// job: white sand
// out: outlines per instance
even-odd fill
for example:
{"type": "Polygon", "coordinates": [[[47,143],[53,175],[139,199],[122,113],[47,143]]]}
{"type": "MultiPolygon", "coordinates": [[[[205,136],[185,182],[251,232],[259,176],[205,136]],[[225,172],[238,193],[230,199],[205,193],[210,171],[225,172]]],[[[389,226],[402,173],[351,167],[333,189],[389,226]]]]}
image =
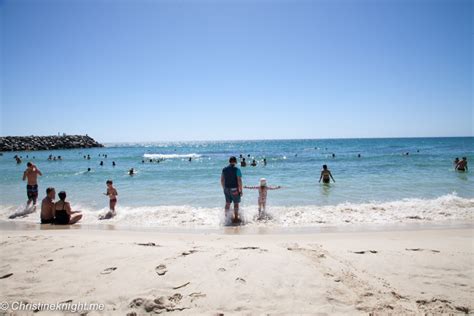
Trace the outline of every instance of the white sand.
{"type": "MultiPolygon", "coordinates": [[[[473,310],[474,264],[473,229],[454,229],[386,232],[247,235],[238,234],[237,227],[236,234],[168,233],[76,229],[64,230],[2,230],[0,242],[0,277],[13,273],[10,277],[0,279],[0,302],[53,303],[67,301],[106,304],[103,312],[90,312],[89,316],[101,313],[124,315],[130,313],[145,314],[147,310],[164,313],[183,314],[307,313],[344,314],[391,313],[460,313],[473,310]],[[157,246],[144,246],[139,243],[155,243],[157,246]]],[[[48,314],[42,311],[34,315],[48,314]]]]}

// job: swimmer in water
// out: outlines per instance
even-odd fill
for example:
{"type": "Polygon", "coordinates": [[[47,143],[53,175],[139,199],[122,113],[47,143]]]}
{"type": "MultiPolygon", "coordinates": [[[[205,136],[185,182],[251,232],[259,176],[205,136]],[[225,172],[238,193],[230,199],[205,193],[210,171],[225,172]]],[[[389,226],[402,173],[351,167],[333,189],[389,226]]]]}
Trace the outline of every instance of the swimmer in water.
{"type": "Polygon", "coordinates": [[[456,168],[457,171],[461,171],[463,172],[468,171],[467,158],[468,157],[463,157],[462,160],[461,160],[457,163],[456,168]]]}
{"type": "Polygon", "coordinates": [[[135,174],[134,168],[131,168],[129,171],[129,175],[132,176],[135,174]]]}
{"type": "Polygon", "coordinates": [[[251,166],[255,167],[256,166],[257,166],[256,160],[254,159],[251,164],[251,166]]]}
{"type": "Polygon", "coordinates": [[[320,183],[322,179],[323,181],[323,183],[328,184],[330,183],[330,180],[331,178],[334,183],[335,181],[330,170],[328,169],[327,165],[323,165],[323,169],[321,172],[319,182],[320,183]]]}
{"type": "Polygon", "coordinates": [[[246,161],[244,157],[241,162],[241,167],[246,167],[246,161]]]}
{"type": "Polygon", "coordinates": [[[456,170],[458,164],[460,160],[458,157],[456,157],[453,162],[454,169],[456,170]]]}

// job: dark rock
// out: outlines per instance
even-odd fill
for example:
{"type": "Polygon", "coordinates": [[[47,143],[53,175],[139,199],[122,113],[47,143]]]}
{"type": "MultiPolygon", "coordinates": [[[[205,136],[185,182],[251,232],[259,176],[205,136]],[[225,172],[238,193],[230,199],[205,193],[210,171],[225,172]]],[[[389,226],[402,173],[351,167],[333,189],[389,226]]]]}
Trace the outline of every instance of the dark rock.
{"type": "Polygon", "coordinates": [[[14,136],[0,137],[0,152],[9,151],[39,150],[62,149],[84,148],[105,147],[89,136],[79,135],[67,135],[65,136],[14,136]]]}

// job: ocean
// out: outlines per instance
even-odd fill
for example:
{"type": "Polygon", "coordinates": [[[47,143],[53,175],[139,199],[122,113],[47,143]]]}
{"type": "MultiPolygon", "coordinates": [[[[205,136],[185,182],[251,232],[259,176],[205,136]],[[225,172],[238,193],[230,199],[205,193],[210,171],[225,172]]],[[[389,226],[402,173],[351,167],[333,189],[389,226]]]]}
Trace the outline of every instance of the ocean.
{"type": "MultiPolygon", "coordinates": [[[[470,137],[448,138],[332,139],[238,141],[171,142],[106,144],[105,148],[3,153],[0,157],[0,220],[7,221],[10,214],[23,209],[26,201],[26,183],[21,180],[27,161],[35,163],[44,175],[39,180],[40,200],[44,197],[46,187],[53,186],[57,192],[65,190],[74,210],[81,210],[84,214],[83,224],[99,223],[97,217],[108,209],[108,198],[104,196],[106,179],[112,179],[118,192],[117,216],[108,222],[117,226],[152,227],[216,228],[223,225],[224,196],[220,184],[220,173],[231,155],[245,157],[248,163],[242,170],[244,185],[257,186],[259,178],[265,177],[269,185],[283,187],[268,193],[267,211],[273,218],[262,223],[254,220],[257,209],[257,190],[245,190],[241,205],[242,213],[248,225],[294,227],[372,224],[471,222],[474,209],[474,187],[472,170],[464,173],[454,171],[453,162],[455,157],[468,157],[468,162],[474,155],[474,138],[470,137]],[[337,182],[328,185],[318,184],[322,164],[327,164],[337,182]],[[24,161],[18,166],[13,158],[14,154],[22,156],[24,161]],[[47,161],[48,155],[61,156],[63,160],[47,161]],[[133,177],[127,173],[132,167],[137,171],[133,177]],[[254,158],[258,166],[249,166],[254,158]],[[91,160],[83,159],[90,154],[91,160]],[[268,165],[262,164],[265,157],[268,165]]],[[[11,221],[39,222],[39,211],[11,221]]]]}

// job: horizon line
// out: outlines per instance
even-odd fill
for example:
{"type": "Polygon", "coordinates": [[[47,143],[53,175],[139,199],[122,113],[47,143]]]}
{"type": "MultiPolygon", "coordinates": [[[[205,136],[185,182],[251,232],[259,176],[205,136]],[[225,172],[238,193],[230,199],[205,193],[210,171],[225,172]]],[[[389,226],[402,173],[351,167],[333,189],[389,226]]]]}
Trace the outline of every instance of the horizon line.
{"type": "Polygon", "coordinates": [[[392,137],[338,137],[330,138],[332,137],[324,138],[273,138],[251,139],[227,139],[205,140],[159,140],[147,141],[143,140],[125,141],[104,141],[103,144],[115,144],[138,143],[163,143],[186,142],[233,142],[256,141],[281,141],[314,140],[343,140],[366,139],[408,139],[431,138],[474,138],[474,135],[465,135],[463,136],[414,136],[392,137]]]}

